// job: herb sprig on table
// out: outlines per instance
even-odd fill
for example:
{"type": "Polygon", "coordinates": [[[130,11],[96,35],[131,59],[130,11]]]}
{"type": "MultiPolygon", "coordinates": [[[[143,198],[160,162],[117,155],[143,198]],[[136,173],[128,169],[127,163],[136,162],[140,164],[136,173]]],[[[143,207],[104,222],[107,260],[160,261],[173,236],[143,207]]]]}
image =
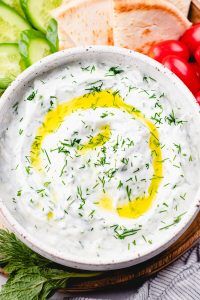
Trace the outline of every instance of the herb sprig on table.
{"type": "Polygon", "coordinates": [[[70,278],[85,278],[99,275],[101,273],[75,272],[57,264],[41,256],[30,249],[18,239],[14,234],[0,228],[0,265],[5,273],[7,273],[9,277],[7,283],[2,288],[0,292],[0,300],[43,300],[47,299],[54,294],[57,289],[66,288],[70,278]]]}

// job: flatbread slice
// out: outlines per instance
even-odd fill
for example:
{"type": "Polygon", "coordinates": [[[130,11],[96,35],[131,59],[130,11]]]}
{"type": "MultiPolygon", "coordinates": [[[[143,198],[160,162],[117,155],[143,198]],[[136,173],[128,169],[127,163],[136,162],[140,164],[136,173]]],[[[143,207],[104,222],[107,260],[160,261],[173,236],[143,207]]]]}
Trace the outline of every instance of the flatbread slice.
{"type": "Polygon", "coordinates": [[[114,0],[114,44],[118,46],[134,50],[147,54],[151,46],[156,43],[164,40],[173,39],[178,39],[182,35],[185,30],[191,26],[191,24],[183,14],[171,4],[163,0],[114,0]]]}
{"type": "Polygon", "coordinates": [[[60,26],[58,26],[58,30],[59,46],[59,50],[62,50],[74,47],[76,46],[74,42],[71,39],[60,26]]]}
{"type": "Polygon", "coordinates": [[[187,17],[188,15],[191,2],[191,0],[167,0],[170,2],[175,5],[176,9],[177,8],[187,17]]]}
{"type": "Polygon", "coordinates": [[[76,46],[75,44],[68,35],[62,27],[62,23],[59,21],[59,15],[63,13],[63,12],[70,3],[71,2],[75,0],[63,0],[63,1],[62,5],[55,9],[51,11],[51,16],[55,19],[57,20],[58,26],[58,30],[59,46],[59,50],[63,50],[69,48],[75,47],[76,46]]]}
{"type": "Polygon", "coordinates": [[[62,6],[57,9],[52,13],[54,17],[58,23],[59,30],[66,34],[69,38],[76,46],[99,45],[113,45],[113,34],[112,21],[113,17],[112,0],[74,0],[62,6]]]}

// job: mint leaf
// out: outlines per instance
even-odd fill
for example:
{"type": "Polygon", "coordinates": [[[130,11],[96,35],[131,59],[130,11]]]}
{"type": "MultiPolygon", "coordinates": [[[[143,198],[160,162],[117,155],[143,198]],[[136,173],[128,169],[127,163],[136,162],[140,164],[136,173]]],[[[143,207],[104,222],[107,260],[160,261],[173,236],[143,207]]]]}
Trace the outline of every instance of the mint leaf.
{"type": "Polygon", "coordinates": [[[41,256],[30,249],[19,240],[18,240],[14,234],[0,228],[0,265],[4,266],[4,271],[9,274],[9,278],[6,284],[2,288],[0,292],[0,300],[45,300],[54,294],[57,289],[68,287],[67,286],[69,278],[84,278],[97,276],[101,273],[83,272],[75,272],[73,270],[57,264],[41,256]]]}
{"type": "Polygon", "coordinates": [[[44,284],[47,280],[46,278],[42,277],[37,267],[32,267],[34,268],[29,268],[20,270],[16,274],[11,276],[7,282],[2,288],[0,295],[0,300],[19,300],[17,299],[24,300],[34,300],[38,299],[39,300],[38,296],[42,290],[44,284]]]}

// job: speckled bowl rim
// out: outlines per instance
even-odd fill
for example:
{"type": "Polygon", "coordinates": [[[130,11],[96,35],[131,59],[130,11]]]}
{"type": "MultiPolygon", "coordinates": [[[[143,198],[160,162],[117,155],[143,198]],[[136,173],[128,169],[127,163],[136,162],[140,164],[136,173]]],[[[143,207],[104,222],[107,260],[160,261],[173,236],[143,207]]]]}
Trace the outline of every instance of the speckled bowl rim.
{"type": "MultiPolygon", "coordinates": [[[[4,204],[1,198],[0,201],[0,212],[8,228],[14,232],[18,238],[33,250],[43,256],[53,261],[66,266],[79,269],[90,270],[113,270],[128,267],[143,262],[155,256],[167,248],[177,240],[189,226],[196,216],[199,210],[200,200],[200,188],[195,199],[192,203],[192,206],[185,216],[184,221],[177,224],[176,229],[173,236],[168,236],[164,242],[156,244],[156,243],[152,246],[152,250],[143,250],[141,255],[133,253],[132,259],[119,259],[114,262],[110,261],[110,260],[97,263],[94,263],[91,257],[91,262],[82,257],[78,260],[72,260],[63,253],[61,253],[52,248],[45,245],[40,241],[35,239],[23,226],[19,224],[4,204]]],[[[46,71],[54,69],[54,64],[56,61],[56,67],[62,64],[64,58],[79,56],[85,52],[94,53],[98,56],[98,53],[118,54],[135,59],[147,64],[156,69],[169,78],[169,81],[174,84],[177,88],[183,92],[190,103],[198,113],[199,108],[192,94],[176,75],[152,59],[146,56],[136,52],[118,47],[106,46],[91,46],[89,47],[79,47],[61,51],[44,58],[27,69],[17,77],[17,78],[10,86],[1,97],[0,106],[0,114],[8,101],[12,98],[19,84],[30,82],[29,81],[46,71]]]]}

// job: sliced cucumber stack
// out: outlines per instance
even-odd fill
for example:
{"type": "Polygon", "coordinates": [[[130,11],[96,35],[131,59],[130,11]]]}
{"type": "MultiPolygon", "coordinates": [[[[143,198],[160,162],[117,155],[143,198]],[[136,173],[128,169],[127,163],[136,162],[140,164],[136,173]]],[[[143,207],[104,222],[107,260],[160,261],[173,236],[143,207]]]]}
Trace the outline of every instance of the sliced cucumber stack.
{"type": "Polygon", "coordinates": [[[0,2],[0,43],[8,43],[10,42],[17,43],[20,37],[20,33],[25,30],[31,28],[31,27],[27,21],[23,18],[13,9],[12,8],[1,1],[0,2]]]}
{"type": "Polygon", "coordinates": [[[20,3],[20,0],[3,0],[4,3],[10,6],[16,10],[20,15],[24,17],[25,16],[20,3]]]}
{"type": "Polygon", "coordinates": [[[21,5],[24,11],[27,18],[35,28],[45,33],[47,29],[49,22],[51,18],[50,11],[54,9],[59,6],[62,2],[62,0],[19,0],[21,1],[21,5]]]}
{"type": "Polygon", "coordinates": [[[31,29],[25,31],[21,33],[21,37],[19,43],[19,50],[24,62],[26,67],[28,67],[37,61],[46,56],[52,53],[51,48],[51,46],[43,34],[33,29],[31,29]]]}
{"type": "Polygon", "coordinates": [[[61,0],[0,0],[0,95],[8,86],[23,70],[42,58],[58,50],[58,43],[57,24],[56,20],[52,19],[50,13],[51,10],[59,6],[63,1],[61,0]],[[40,30],[40,31],[33,29],[33,27],[40,30]]]}
{"type": "Polygon", "coordinates": [[[5,89],[23,70],[24,69],[24,65],[21,57],[19,51],[18,46],[17,44],[7,43],[4,43],[0,44],[0,89],[5,89]]]}

